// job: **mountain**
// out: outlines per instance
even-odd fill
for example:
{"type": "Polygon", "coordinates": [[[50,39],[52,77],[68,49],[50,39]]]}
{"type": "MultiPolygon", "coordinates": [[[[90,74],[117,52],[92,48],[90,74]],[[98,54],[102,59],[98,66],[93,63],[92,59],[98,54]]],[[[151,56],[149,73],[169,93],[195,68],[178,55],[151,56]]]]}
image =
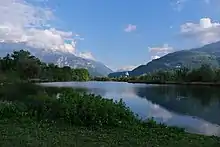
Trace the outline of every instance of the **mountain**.
{"type": "MultiPolygon", "coordinates": [[[[138,66],[138,67],[129,72],[131,76],[137,76],[141,75],[145,73],[152,72],[158,70],[167,70],[182,67],[195,68],[199,67],[203,64],[208,64],[213,67],[220,67],[220,41],[210,44],[206,45],[202,47],[188,50],[183,50],[170,53],[160,58],[153,60],[145,65],[138,66]]],[[[120,72],[119,74],[118,72],[117,76],[121,76],[120,72]]],[[[112,72],[111,75],[115,75],[112,72]]]]}
{"type": "Polygon", "coordinates": [[[32,54],[37,57],[42,61],[48,63],[52,63],[56,64],[60,66],[69,66],[73,68],[85,68],[89,70],[90,75],[95,76],[106,76],[113,71],[107,67],[103,64],[99,62],[93,60],[82,58],[70,53],[61,52],[57,51],[53,51],[48,49],[42,49],[31,47],[27,45],[24,43],[9,43],[1,42],[0,45],[0,55],[1,57],[7,55],[5,54],[13,52],[13,50],[18,50],[22,49],[30,51],[31,53],[32,54]]]}

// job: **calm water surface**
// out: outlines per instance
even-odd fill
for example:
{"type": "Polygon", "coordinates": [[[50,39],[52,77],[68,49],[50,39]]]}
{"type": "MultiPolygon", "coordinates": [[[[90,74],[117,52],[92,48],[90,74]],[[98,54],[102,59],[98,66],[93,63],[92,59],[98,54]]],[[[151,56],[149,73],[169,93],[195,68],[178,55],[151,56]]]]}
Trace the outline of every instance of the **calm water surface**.
{"type": "Polygon", "coordinates": [[[154,117],[157,122],[162,122],[168,125],[175,126],[183,127],[189,132],[202,134],[209,135],[213,135],[220,136],[220,93],[219,89],[206,87],[194,86],[195,87],[189,86],[153,85],[137,84],[133,84],[121,82],[56,82],[54,83],[43,83],[43,85],[55,86],[62,87],[71,87],[75,89],[83,89],[90,93],[103,96],[103,97],[118,100],[122,98],[126,105],[130,107],[132,111],[136,113],[143,119],[154,117]]]}

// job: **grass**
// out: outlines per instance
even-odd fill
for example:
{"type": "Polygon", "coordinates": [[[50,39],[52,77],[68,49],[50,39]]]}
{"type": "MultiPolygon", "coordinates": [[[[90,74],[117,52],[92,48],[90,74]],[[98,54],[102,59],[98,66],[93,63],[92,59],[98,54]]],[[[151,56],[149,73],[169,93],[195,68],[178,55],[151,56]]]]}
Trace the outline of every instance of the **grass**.
{"type": "Polygon", "coordinates": [[[140,121],[125,105],[122,101],[116,102],[112,100],[105,99],[99,96],[84,94],[86,93],[80,93],[68,88],[50,88],[42,87],[30,84],[17,84],[19,83],[5,85],[0,88],[0,96],[1,100],[0,105],[0,146],[4,147],[19,146],[47,147],[45,146],[64,147],[72,146],[81,147],[106,147],[114,146],[137,147],[141,146],[148,147],[177,147],[220,147],[220,138],[216,137],[211,137],[186,133],[184,130],[174,127],[168,127],[162,124],[157,124],[152,120],[145,122],[140,121]],[[59,92],[59,97],[56,96],[59,92]]]}
{"type": "Polygon", "coordinates": [[[9,147],[13,146],[20,147],[26,146],[33,147],[46,147],[50,146],[57,147],[109,147],[115,146],[116,147],[120,146],[123,147],[137,147],[141,146],[148,147],[154,147],[158,146],[165,147],[176,147],[177,145],[180,147],[219,147],[219,143],[216,137],[205,137],[203,136],[190,134],[173,132],[169,132],[169,129],[164,129],[146,128],[141,131],[129,129],[117,128],[107,128],[91,129],[87,127],[70,125],[64,124],[60,124],[53,122],[38,122],[34,120],[27,118],[18,118],[16,119],[5,119],[0,121],[0,127],[1,131],[0,140],[0,147],[9,147]]]}

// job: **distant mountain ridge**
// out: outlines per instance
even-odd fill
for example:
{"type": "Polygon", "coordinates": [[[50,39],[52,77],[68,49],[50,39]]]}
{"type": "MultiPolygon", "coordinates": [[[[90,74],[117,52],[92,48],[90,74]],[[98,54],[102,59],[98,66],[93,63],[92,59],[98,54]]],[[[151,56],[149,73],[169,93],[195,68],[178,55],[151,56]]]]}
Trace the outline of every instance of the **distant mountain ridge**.
{"type": "Polygon", "coordinates": [[[113,71],[103,64],[97,61],[92,60],[83,58],[70,53],[61,52],[57,51],[53,51],[49,49],[41,49],[27,46],[25,43],[9,43],[1,42],[0,45],[0,55],[1,57],[7,55],[5,54],[10,53],[14,51],[15,50],[20,50],[22,49],[30,51],[31,53],[32,54],[37,57],[44,62],[49,63],[53,63],[58,65],[59,66],[69,66],[73,68],[85,68],[89,70],[90,75],[95,76],[106,76],[113,71]]]}
{"type": "MultiPolygon", "coordinates": [[[[188,50],[183,50],[170,53],[160,58],[153,60],[145,65],[141,65],[129,72],[130,76],[137,76],[141,75],[145,73],[153,72],[157,70],[166,70],[183,67],[194,68],[200,67],[203,64],[208,64],[213,67],[217,67],[216,68],[220,67],[220,40],[219,42],[211,43],[199,48],[195,48],[188,50]]],[[[125,73],[112,73],[108,75],[110,76],[119,77],[123,75],[125,73]]]]}

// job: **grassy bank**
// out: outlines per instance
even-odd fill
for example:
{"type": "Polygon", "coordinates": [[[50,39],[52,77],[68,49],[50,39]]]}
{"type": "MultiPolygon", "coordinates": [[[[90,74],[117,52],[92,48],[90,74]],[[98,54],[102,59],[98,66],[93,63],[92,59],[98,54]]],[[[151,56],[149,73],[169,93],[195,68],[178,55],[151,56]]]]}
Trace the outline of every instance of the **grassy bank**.
{"type": "Polygon", "coordinates": [[[86,146],[90,147],[95,146],[130,146],[134,147],[143,146],[155,147],[153,146],[172,147],[176,146],[185,147],[204,147],[218,147],[220,144],[220,139],[216,137],[211,137],[186,133],[181,129],[173,127],[168,127],[164,125],[157,124],[153,121],[143,122],[138,119],[122,101],[116,102],[97,96],[80,93],[68,88],[56,88],[42,87],[30,84],[20,84],[8,84],[0,87],[0,96],[1,100],[0,105],[0,127],[1,131],[0,142],[0,146],[59,146],[63,147],[72,146],[86,146]]]}

